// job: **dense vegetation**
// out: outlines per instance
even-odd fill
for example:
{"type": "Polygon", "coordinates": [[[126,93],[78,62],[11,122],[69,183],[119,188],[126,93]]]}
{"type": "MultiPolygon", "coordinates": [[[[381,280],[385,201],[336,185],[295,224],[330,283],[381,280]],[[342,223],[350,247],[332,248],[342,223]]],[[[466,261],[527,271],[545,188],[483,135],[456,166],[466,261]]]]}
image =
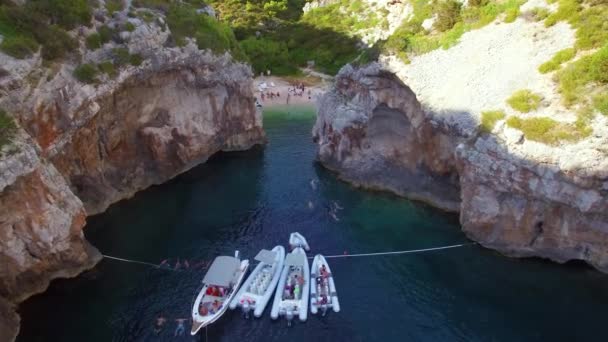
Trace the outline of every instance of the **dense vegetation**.
{"type": "MultiPolygon", "coordinates": [[[[316,68],[324,73],[335,74],[345,64],[355,59],[361,53],[357,47],[358,39],[346,33],[352,29],[351,25],[361,22],[353,19],[356,14],[366,12],[359,1],[342,1],[336,4],[313,10],[306,15],[301,12],[306,0],[215,0],[209,1],[218,12],[220,20],[230,24],[233,28],[242,50],[252,64],[256,73],[270,71],[274,74],[280,75],[297,74],[300,67],[306,66],[309,61],[314,61],[316,68]],[[346,13],[337,12],[340,7],[346,3],[346,13]]],[[[374,16],[370,14],[370,20],[376,20],[374,16]]]]}
{"type": "Polygon", "coordinates": [[[46,60],[52,60],[64,57],[67,53],[76,48],[77,43],[66,31],[81,25],[89,25],[91,20],[91,9],[86,0],[31,0],[21,6],[14,5],[10,2],[4,2],[0,7],[0,34],[4,36],[4,40],[0,45],[0,50],[17,58],[26,58],[41,48],[42,57],[46,60]]]}
{"type": "Polygon", "coordinates": [[[230,51],[235,58],[243,60],[244,56],[237,42],[233,32],[229,26],[207,15],[197,13],[196,8],[191,5],[186,3],[176,4],[170,6],[166,18],[176,44],[180,46],[185,44],[185,37],[195,37],[200,49],[209,49],[217,53],[221,53],[230,51]]]}

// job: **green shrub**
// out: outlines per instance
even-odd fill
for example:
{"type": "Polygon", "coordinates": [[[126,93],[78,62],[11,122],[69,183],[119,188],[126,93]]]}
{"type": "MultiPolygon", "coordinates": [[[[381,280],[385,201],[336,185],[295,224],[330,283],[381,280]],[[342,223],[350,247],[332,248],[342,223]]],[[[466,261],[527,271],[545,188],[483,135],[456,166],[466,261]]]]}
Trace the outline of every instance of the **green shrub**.
{"type": "Polygon", "coordinates": [[[493,111],[486,111],[482,112],[481,117],[481,126],[480,128],[482,132],[488,133],[492,131],[497,121],[504,119],[506,115],[505,115],[504,111],[500,110],[495,110],[493,111]]]}
{"type": "Polygon", "coordinates": [[[515,92],[506,102],[514,109],[520,112],[525,113],[529,112],[538,108],[542,99],[541,96],[530,91],[531,90],[524,89],[515,92]]]}
{"type": "Polygon", "coordinates": [[[131,22],[127,22],[125,25],[125,30],[129,32],[133,32],[136,28],[131,22]]]}
{"type": "Polygon", "coordinates": [[[125,5],[123,1],[121,0],[106,0],[105,4],[105,8],[111,16],[114,12],[119,12],[125,9],[125,5]]]}
{"type": "Polygon", "coordinates": [[[141,7],[154,9],[164,11],[162,12],[166,12],[168,11],[170,7],[172,2],[169,0],[133,0],[131,4],[135,7],[141,7]]]}
{"type": "Polygon", "coordinates": [[[442,0],[437,3],[435,11],[437,16],[436,20],[434,24],[434,28],[441,32],[447,31],[453,27],[461,19],[460,12],[462,6],[460,2],[453,0],[442,0]]]}
{"type": "Polygon", "coordinates": [[[17,127],[13,119],[4,110],[0,109],[0,150],[4,146],[10,143],[14,137],[17,131],[17,127]]]}
{"type": "Polygon", "coordinates": [[[82,25],[89,26],[91,21],[92,12],[87,0],[48,0],[36,2],[42,8],[42,12],[46,14],[50,17],[52,22],[65,29],[71,30],[78,25],[82,25]]]}
{"type": "Polygon", "coordinates": [[[554,55],[550,61],[544,63],[539,66],[539,71],[544,74],[553,71],[558,70],[564,62],[571,60],[576,54],[576,50],[573,48],[568,48],[559,51],[554,55]]]}
{"type": "Polygon", "coordinates": [[[606,45],[591,56],[590,65],[590,75],[592,80],[602,83],[608,83],[608,41],[606,45]]]}
{"type": "Polygon", "coordinates": [[[110,41],[111,40],[114,33],[112,29],[105,25],[98,28],[98,33],[100,37],[100,41],[102,45],[110,41]]]}
{"type": "Polygon", "coordinates": [[[564,21],[562,20],[571,21],[576,21],[582,8],[581,3],[577,0],[558,0],[558,10],[551,14],[545,19],[544,24],[547,27],[553,26],[559,21],[564,21]]]}
{"type": "Polygon", "coordinates": [[[506,13],[504,21],[506,23],[511,23],[515,21],[519,15],[519,7],[510,7],[504,12],[506,13]]]}
{"type": "Polygon", "coordinates": [[[143,61],[143,57],[139,54],[131,54],[129,57],[129,64],[133,65],[134,66],[140,66],[143,61]]]}
{"type": "Polygon", "coordinates": [[[96,77],[98,72],[97,68],[92,64],[82,64],[77,67],[74,71],[74,77],[81,82],[89,84],[93,83],[96,81],[96,77]]]}
{"type": "Polygon", "coordinates": [[[100,72],[104,73],[111,77],[114,77],[116,74],[117,73],[114,65],[111,61],[105,61],[103,62],[98,64],[97,66],[100,72]]]}
{"type": "Polygon", "coordinates": [[[130,61],[131,56],[128,49],[120,47],[121,48],[116,48],[112,49],[113,58],[114,60],[114,64],[119,67],[128,64],[130,61]]]}
{"type": "Polygon", "coordinates": [[[532,9],[529,12],[532,17],[533,21],[540,21],[544,20],[548,17],[550,13],[548,9],[543,7],[536,7],[532,9]]]}
{"type": "Polygon", "coordinates": [[[63,58],[78,47],[77,41],[73,38],[64,30],[56,26],[49,26],[44,33],[41,34],[43,44],[41,54],[45,60],[54,60],[63,58]]]}
{"type": "Polygon", "coordinates": [[[575,124],[567,124],[558,122],[550,118],[543,117],[535,118],[523,119],[514,116],[508,118],[507,125],[522,131],[526,139],[536,141],[547,144],[555,144],[562,141],[575,141],[581,139],[590,135],[592,131],[583,118],[575,124]]]}
{"type": "Polygon", "coordinates": [[[593,97],[593,102],[595,109],[596,109],[601,113],[605,115],[608,115],[608,92],[604,92],[593,97]]]}
{"type": "Polygon", "coordinates": [[[475,7],[479,7],[487,5],[487,4],[489,0],[468,0],[468,5],[471,6],[475,7]]]}
{"type": "Polygon", "coordinates": [[[137,12],[136,11],[136,16],[141,19],[145,22],[147,23],[151,23],[155,18],[155,15],[152,13],[145,10],[141,10],[137,12]]]}
{"type": "Polygon", "coordinates": [[[581,12],[576,22],[573,22],[573,26],[577,29],[576,34],[576,42],[575,47],[579,49],[588,49],[600,47],[604,44],[608,42],[608,6],[599,6],[588,8],[581,12]]]}
{"type": "Polygon", "coordinates": [[[26,58],[30,56],[37,51],[38,47],[38,43],[33,39],[25,36],[21,36],[13,36],[5,37],[0,46],[0,50],[13,57],[21,59],[26,58]]]}
{"type": "Polygon", "coordinates": [[[102,46],[101,41],[100,35],[97,33],[93,33],[86,37],[86,45],[88,49],[93,50],[100,48],[102,46]]]}

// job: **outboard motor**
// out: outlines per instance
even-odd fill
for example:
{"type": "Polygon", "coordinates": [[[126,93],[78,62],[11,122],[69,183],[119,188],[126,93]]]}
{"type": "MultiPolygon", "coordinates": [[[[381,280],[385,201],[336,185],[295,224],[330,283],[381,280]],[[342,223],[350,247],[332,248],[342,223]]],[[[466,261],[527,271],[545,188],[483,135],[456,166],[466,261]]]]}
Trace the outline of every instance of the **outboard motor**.
{"type": "Polygon", "coordinates": [[[294,318],[294,312],[291,310],[287,310],[285,314],[286,320],[287,318],[288,326],[291,326],[293,318],[294,318]]]}
{"type": "Polygon", "coordinates": [[[240,260],[240,253],[237,249],[235,252],[235,258],[239,260],[240,260]]]}
{"type": "Polygon", "coordinates": [[[328,305],[324,304],[320,306],[322,307],[321,308],[322,316],[325,316],[328,308],[328,305]]]}
{"type": "Polygon", "coordinates": [[[249,313],[251,310],[251,309],[250,305],[248,301],[244,301],[242,304],[242,310],[245,318],[248,319],[249,319],[249,313]]]}

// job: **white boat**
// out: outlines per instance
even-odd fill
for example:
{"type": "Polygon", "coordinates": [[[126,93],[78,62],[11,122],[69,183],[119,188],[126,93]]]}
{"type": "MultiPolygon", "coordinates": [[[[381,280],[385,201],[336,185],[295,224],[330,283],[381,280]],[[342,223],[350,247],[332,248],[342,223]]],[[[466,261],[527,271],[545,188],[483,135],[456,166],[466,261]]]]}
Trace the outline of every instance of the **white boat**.
{"type": "Polygon", "coordinates": [[[270,317],[275,320],[284,315],[287,320],[289,325],[296,314],[302,322],[306,321],[308,312],[309,285],[310,277],[308,260],[305,251],[300,247],[296,247],[291,253],[287,254],[276,291],[270,317]]]}
{"type": "Polygon", "coordinates": [[[324,316],[328,308],[332,308],[334,312],[340,312],[340,307],[338,297],[332,273],[326,260],[321,254],[317,254],[312,263],[311,271],[310,294],[311,299],[310,304],[311,313],[315,314],[320,310],[324,316]]]}
{"type": "Polygon", "coordinates": [[[310,248],[305,237],[299,233],[298,232],[294,232],[290,234],[289,243],[292,250],[296,248],[297,247],[302,247],[305,251],[310,251],[310,248]]]}
{"type": "Polygon", "coordinates": [[[279,281],[285,258],[285,250],[283,246],[275,246],[272,251],[262,249],[254,259],[260,262],[245,281],[233,300],[230,303],[230,309],[235,309],[240,306],[247,317],[249,312],[253,308],[255,317],[259,318],[262,314],[279,281]]]}
{"type": "Polygon", "coordinates": [[[191,335],[195,335],[200,329],[214,322],[222,316],[227,309],[230,302],[236,294],[239,287],[243,280],[249,265],[249,260],[240,260],[238,250],[234,257],[226,256],[219,256],[214,260],[202,281],[203,285],[193,305],[192,312],[192,324],[191,335]]]}

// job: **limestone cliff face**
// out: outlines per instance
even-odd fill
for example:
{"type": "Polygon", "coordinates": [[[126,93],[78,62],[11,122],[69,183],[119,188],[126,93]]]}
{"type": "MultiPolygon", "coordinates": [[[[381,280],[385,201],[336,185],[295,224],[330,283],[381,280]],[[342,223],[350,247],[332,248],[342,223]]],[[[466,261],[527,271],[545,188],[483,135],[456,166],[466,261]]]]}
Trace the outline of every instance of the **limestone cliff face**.
{"type": "Polygon", "coordinates": [[[63,177],[53,165],[39,158],[34,143],[21,131],[15,142],[16,152],[0,156],[0,168],[3,172],[0,176],[0,340],[9,341],[16,336],[18,329],[18,317],[14,311],[14,302],[18,302],[30,295],[44,290],[52,278],[73,276],[94,264],[101,256],[85,239],[82,230],[85,223],[86,215],[82,202],[72,193],[63,177]]]}
{"type": "Polygon", "coordinates": [[[313,137],[319,145],[318,159],[328,168],[337,171],[340,177],[360,186],[376,189],[387,189],[400,195],[424,201],[449,211],[457,211],[459,207],[459,189],[454,156],[451,149],[459,137],[453,134],[451,128],[433,121],[425,115],[413,92],[394,75],[380,69],[376,63],[364,69],[354,69],[350,66],[344,67],[335,80],[335,86],[320,100],[317,120],[313,130],[313,137]]]}
{"type": "Polygon", "coordinates": [[[47,68],[42,65],[38,55],[20,62],[0,53],[0,61],[6,61],[0,69],[0,106],[14,117],[19,127],[18,136],[12,144],[0,149],[0,329],[10,328],[0,335],[0,340],[10,340],[16,335],[18,318],[12,310],[14,305],[31,295],[44,290],[52,278],[73,276],[96,263],[100,257],[100,253],[87,243],[82,232],[87,216],[104,211],[109,205],[151,185],[162,183],[204,161],[217,151],[242,150],[265,142],[261,113],[256,107],[252,89],[252,72],[248,66],[234,61],[229,54],[219,55],[200,50],[191,39],[185,47],[167,47],[168,34],[156,22],[148,23],[127,18],[126,13],[112,18],[106,25],[120,25],[112,21],[131,20],[136,27],[134,32],[121,32],[121,45],[142,57],[143,61],[139,66],[123,66],[112,78],[104,74],[95,84],[83,84],[73,77],[74,65],[85,62],[98,63],[111,54],[117,43],[111,42],[94,51],[87,51],[81,41],[82,62],[67,60],[47,68]]]}
{"type": "Polygon", "coordinates": [[[323,165],[338,172],[340,177],[357,185],[390,191],[403,196],[428,202],[444,209],[459,211],[463,231],[471,238],[485,246],[513,256],[540,256],[560,262],[571,260],[583,260],[608,273],[608,161],[600,158],[594,163],[565,165],[557,156],[556,151],[522,139],[504,140],[504,136],[477,133],[471,134],[461,127],[451,126],[421,108],[413,92],[392,74],[382,70],[375,64],[357,70],[347,65],[338,75],[333,89],[320,101],[318,116],[312,135],[319,145],[318,158],[323,165]]]}
{"type": "Polygon", "coordinates": [[[589,167],[576,170],[565,170],[548,160],[528,159],[518,155],[511,146],[491,135],[485,135],[457,148],[456,153],[462,191],[462,205],[460,219],[465,234],[483,245],[513,256],[541,256],[560,262],[572,260],[584,260],[604,272],[608,272],[608,169],[605,164],[602,172],[589,167]]]}
{"type": "Polygon", "coordinates": [[[264,136],[261,126],[261,114],[257,112],[251,86],[251,73],[248,67],[235,63],[227,56],[218,57],[198,51],[193,45],[182,49],[174,49],[161,52],[142,67],[123,73],[117,82],[113,82],[96,89],[83,89],[72,83],[61,84],[60,92],[48,94],[32,101],[31,116],[25,118],[26,129],[37,139],[44,152],[64,176],[75,194],[83,201],[88,215],[102,212],[111,204],[153,184],[159,184],[204,161],[218,150],[248,149],[254,144],[263,142],[264,136]]]}

